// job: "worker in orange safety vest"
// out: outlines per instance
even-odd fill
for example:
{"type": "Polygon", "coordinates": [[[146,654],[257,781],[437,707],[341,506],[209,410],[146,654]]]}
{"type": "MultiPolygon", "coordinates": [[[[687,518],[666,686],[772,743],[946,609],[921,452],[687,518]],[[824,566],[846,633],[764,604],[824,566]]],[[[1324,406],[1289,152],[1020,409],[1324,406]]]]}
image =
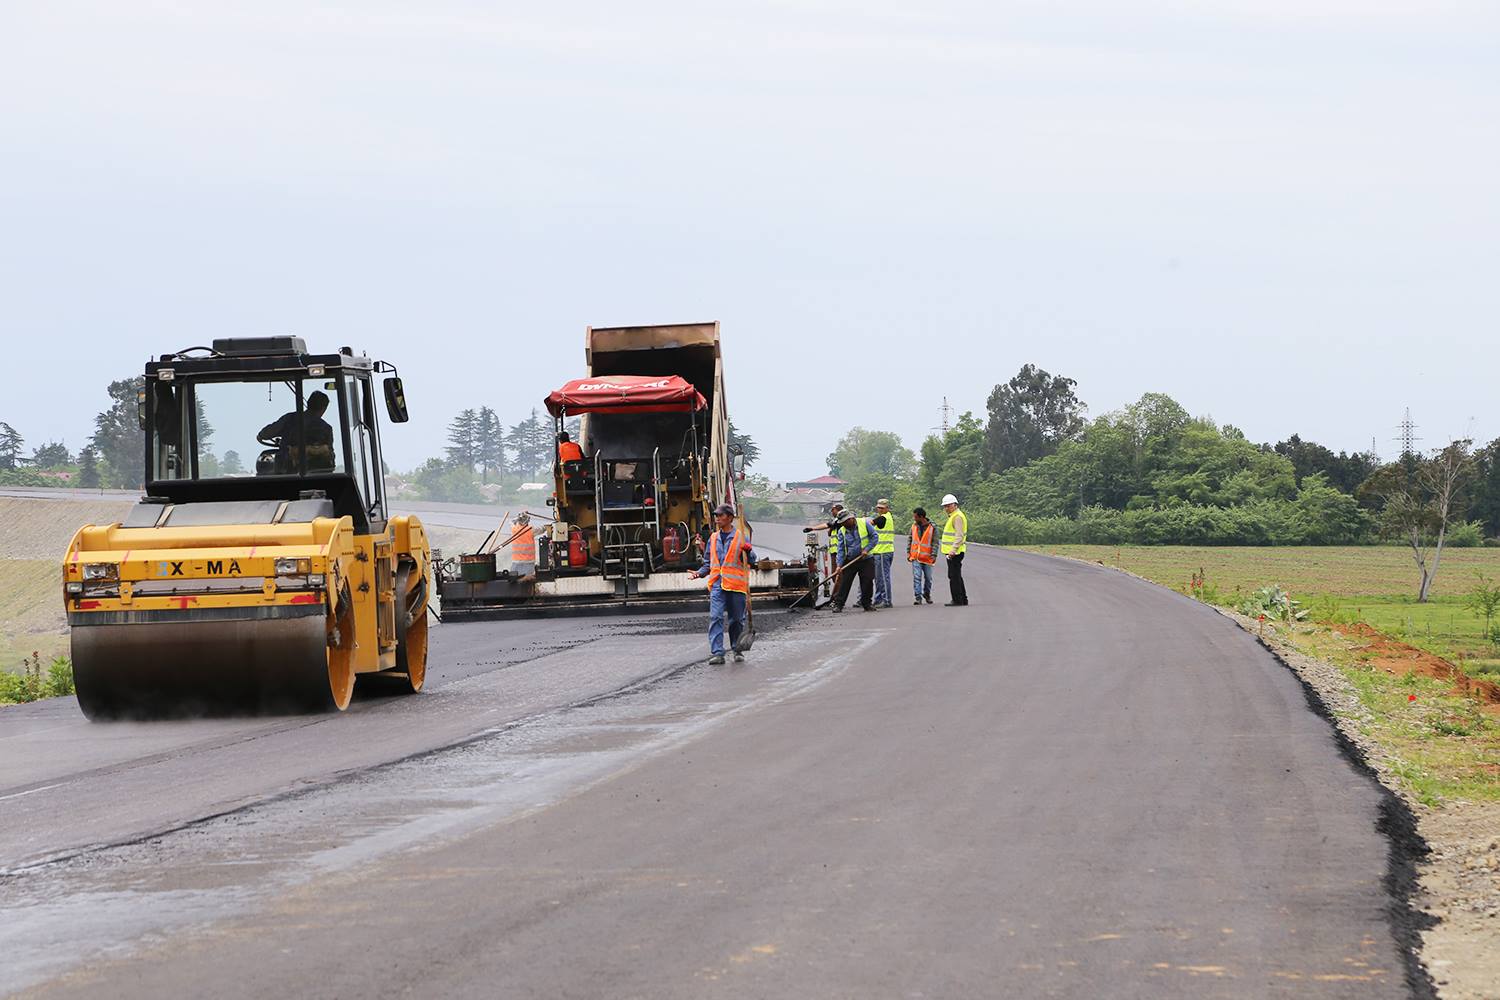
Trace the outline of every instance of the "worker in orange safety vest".
{"type": "Polygon", "coordinates": [[[747,622],[747,604],[750,588],[750,565],[756,560],[748,539],[735,525],[735,508],[728,504],[722,504],[714,511],[717,530],[708,537],[704,565],[689,574],[690,578],[707,578],[710,602],[709,642],[711,655],[709,664],[723,664],[725,660],[725,618],[728,618],[729,645],[735,662],[743,662],[744,656],[738,646],[747,622]]]}
{"type": "Polygon", "coordinates": [[[936,561],[936,526],[930,521],[924,508],[918,507],[913,510],[914,521],[908,541],[907,559],[912,564],[915,605],[932,604],[931,591],[933,576],[933,567],[936,561]]]}
{"type": "Polygon", "coordinates": [[[558,443],[558,457],[561,464],[572,462],[581,462],[585,456],[579,444],[572,442],[569,433],[565,431],[558,433],[557,439],[558,443]]]}
{"type": "Polygon", "coordinates": [[[515,519],[515,526],[510,540],[511,560],[510,572],[514,578],[529,578],[535,576],[537,553],[537,544],[535,531],[530,525],[529,514],[521,513],[515,519]]]}

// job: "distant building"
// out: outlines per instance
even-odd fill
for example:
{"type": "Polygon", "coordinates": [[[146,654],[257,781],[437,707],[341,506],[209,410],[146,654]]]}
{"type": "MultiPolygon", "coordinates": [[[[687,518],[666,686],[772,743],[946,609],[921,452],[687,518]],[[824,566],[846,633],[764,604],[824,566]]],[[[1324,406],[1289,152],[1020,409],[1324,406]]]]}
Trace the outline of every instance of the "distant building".
{"type": "Polygon", "coordinates": [[[800,489],[818,489],[834,491],[840,491],[849,484],[845,481],[833,475],[825,475],[806,481],[786,483],[787,488],[795,490],[800,489]]]}
{"type": "Polygon", "coordinates": [[[842,480],[830,475],[806,482],[770,482],[768,491],[762,494],[742,487],[739,492],[742,497],[752,497],[774,504],[781,509],[783,514],[800,518],[815,517],[826,511],[833,502],[843,501],[843,494],[841,488],[844,484],[842,480]]]}

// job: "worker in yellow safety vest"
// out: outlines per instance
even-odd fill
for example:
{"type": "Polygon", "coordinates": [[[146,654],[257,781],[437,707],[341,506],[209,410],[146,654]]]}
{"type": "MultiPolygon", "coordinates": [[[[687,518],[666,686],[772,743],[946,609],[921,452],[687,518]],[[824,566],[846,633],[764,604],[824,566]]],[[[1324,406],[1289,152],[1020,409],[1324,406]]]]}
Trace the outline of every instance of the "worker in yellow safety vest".
{"type": "Polygon", "coordinates": [[[910,530],[907,551],[907,558],[912,567],[915,605],[932,604],[931,590],[936,553],[935,537],[936,526],[928,517],[924,507],[916,507],[913,512],[914,522],[910,530]]]}
{"type": "Polygon", "coordinates": [[[874,602],[878,607],[893,608],[893,592],[891,577],[895,543],[895,522],[890,500],[882,498],[877,501],[875,516],[870,520],[877,534],[876,544],[872,550],[875,595],[874,602]]]}
{"type": "Polygon", "coordinates": [[[521,513],[515,519],[515,526],[510,539],[511,566],[510,571],[513,578],[527,579],[535,575],[537,552],[536,534],[530,523],[529,514],[521,513]]]}
{"type": "Polygon", "coordinates": [[[948,518],[943,530],[941,548],[947,560],[951,599],[945,606],[967,606],[969,602],[962,574],[962,567],[967,541],[967,517],[959,508],[957,498],[951,493],[942,498],[942,504],[948,518]]]}
{"type": "Polygon", "coordinates": [[[750,588],[750,564],[755,563],[755,556],[748,540],[735,525],[735,510],[730,504],[722,504],[714,511],[717,530],[708,537],[704,565],[689,574],[690,579],[707,578],[710,603],[709,641],[711,654],[709,664],[723,664],[725,660],[725,620],[727,616],[730,649],[736,662],[742,662],[745,656],[738,646],[747,621],[747,604],[750,588]]]}

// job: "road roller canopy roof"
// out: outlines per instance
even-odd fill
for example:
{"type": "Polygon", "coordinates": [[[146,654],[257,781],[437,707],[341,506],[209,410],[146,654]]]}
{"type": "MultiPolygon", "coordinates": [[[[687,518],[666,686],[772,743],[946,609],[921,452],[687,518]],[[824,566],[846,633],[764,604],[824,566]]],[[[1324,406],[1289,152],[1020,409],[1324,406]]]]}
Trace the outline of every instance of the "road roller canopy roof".
{"type": "Polygon", "coordinates": [[[696,412],[706,407],[707,400],[694,386],[679,376],[613,375],[572,380],[550,394],[545,401],[548,411],[554,416],[593,413],[643,413],[696,412]]]}
{"type": "Polygon", "coordinates": [[[364,371],[387,370],[366,356],[355,354],[350,347],[343,347],[335,354],[309,354],[302,337],[277,336],[245,338],[215,338],[211,347],[194,347],[162,354],[159,360],[148,363],[145,367],[145,378],[170,381],[181,375],[218,376],[232,377],[241,374],[283,372],[312,369],[311,374],[320,374],[319,369],[340,368],[364,371]]]}
{"type": "MultiPolygon", "coordinates": [[[[374,373],[394,370],[344,348],[335,354],[309,354],[301,337],[214,339],[212,347],[196,347],[168,354],[146,365],[140,415],[145,435],[146,492],[176,504],[249,503],[323,497],[331,502],[338,516],[351,516],[358,531],[385,521],[385,502],[374,373]]],[[[405,413],[398,380],[387,378],[386,403],[398,420],[405,413]],[[391,400],[393,380],[399,407],[391,400]]]]}

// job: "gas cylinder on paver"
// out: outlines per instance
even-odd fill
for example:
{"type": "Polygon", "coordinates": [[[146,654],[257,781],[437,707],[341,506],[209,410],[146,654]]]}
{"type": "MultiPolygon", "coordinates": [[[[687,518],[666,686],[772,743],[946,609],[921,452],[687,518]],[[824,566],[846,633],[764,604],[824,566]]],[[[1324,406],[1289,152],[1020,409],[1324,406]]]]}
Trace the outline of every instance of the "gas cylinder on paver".
{"type": "Polygon", "coordinates": [[[575,528],[569,532],[568,553],[568,562],[570,567],[581,567],[587,564],[587,550],[583,530],[575,528]]]}
{"type": "Polygon", "coordinates": [[[662,541],[664,561],[670,563],[676,562],[680,555],[680,543],[675,527],[669,529],[664,533],[662,541]]]}

